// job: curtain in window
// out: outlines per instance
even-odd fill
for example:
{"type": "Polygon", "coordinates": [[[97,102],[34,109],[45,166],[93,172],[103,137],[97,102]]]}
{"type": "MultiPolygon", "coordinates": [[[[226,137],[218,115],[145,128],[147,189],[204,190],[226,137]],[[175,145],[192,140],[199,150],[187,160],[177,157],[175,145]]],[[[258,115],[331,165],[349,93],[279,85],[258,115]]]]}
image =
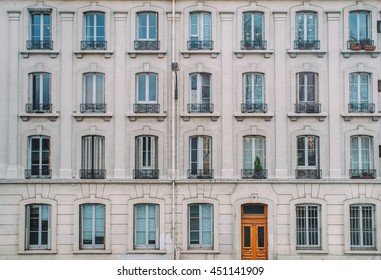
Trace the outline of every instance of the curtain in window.
{"type": "Polygon", "coordinates": [[[137,136],[135,142],[136,146],[135,163],[136,169],[157,169],[157,137],[153,136],[137,136]]]}
{"type": "Polygon", "coordinates": [[[317,96],[317,74],[313,73],[298,73],[297,76],[298,98],[298,103],[309,102],[316,102],[317,96]]]}
{"type": "Polygon", "coordinates": [[[50,104],[50,87],[51,75],[47,73],[35,73],[30,75],[31,83],[31,95],[30,97],[33,104],[33,105],[46,104],[50,104]]]}
{"type": "Polygon", "coordinates": [[[355,136],[351,138],[351,168],[354,169],[371,169],[373,166],[373,161],[371,157],[371,138],[367,136],[355,136]]]}
{"type": "Polygon", "coordinates": [[[302,136],[297,138],[297,153],[298,161],[297,159],[298,168],[302,167],[311,168],[309,167],[318,168],[318,137],[312,136],[302,136]]]}
{"type": "Polygon", "coordinates": [[[297,13],[296,16],[296,39],[299,40],[316,40],[317,36],[317,21],[316,14],[314,13],[307,13],[303,12],[301,13],[297,13]]]}
{"type": "Polygon", "coordinates": [[[104,248],[105,226],[105,209],[104,205],[100,204],[86,204],[81,206],[81,213],[82,221],[81,226],[82,242],[82,246],[86,248],[104,248]]]}
{"type": "Polygon", "coordinates": [[[243,37],[244,41],[250,41],[263,40],[264,36],[263,19],[264,18],[262,13],[245,13],[243,16],[243,37]]]}
{"type": "Polygon", "coordinates": [[[158,248],[158,206],[153,204],[141,204],[135,206],[135,247],[151,247],[158,248]]]}
{"type": "Polygon", "coordinates": [[[190,40],[193,41],[210,41],[211,39],[211,17],[210,13],[207,13],[198,12],[194,13],[190,13],[190,40]]]}
{"type": "Polygon", "coordinates": [[[257,104],[264,103],[264,75],[260,73],[246,73],[248,74],[244,74],[245,88],[245,103],[254,104],[252,103],[257,104]]]}
{"type": "Polygon", "coordinates": [[[82,169],[91,170],[97,170],[105,168],[104,157],[104,137],[100,136],[83,136],[82,139],[82,169]]]}
{"type": "Polygon", "coordinates": [[[367,103],[370,101],[369,92],[369,78],[370,80],[369,74],[365,73],[353,73],[355,74],[350,74],[350,103],[367,103]]]}
{"type": "Polygon", "coordinates": [[[212,220],[213,212],[213,206],[210,204],[193,204],[189,206],[188,210],[189,234],[189,245],[212,246],[213,238],[212,239],[213,229],[213,218],[212,220]]]}
{"type": "Polygon", "coordinates": [[[103,104],[104,102],[104,74],[98,73],[87,73],[85,74],[84,75],[84,88],[83,103],[92,104],[103,104]]]}
{"type": "Polygon", "coordinates": [[[191,103],[198,104],[210,104],[211,99],[210,84],[210,74],[202,73],[198,73],[196,74],[191,74],[190,77],[190,98],[191,103]]]}
{"type": "Polygon", "coordinates": [[[191,137],[190,140],[190,167],[193,173],[197,171],[197,169],[208,170],[212,169],[211,168],[211,137],[205,136],[198,136],[196,137],[191,137]]]}

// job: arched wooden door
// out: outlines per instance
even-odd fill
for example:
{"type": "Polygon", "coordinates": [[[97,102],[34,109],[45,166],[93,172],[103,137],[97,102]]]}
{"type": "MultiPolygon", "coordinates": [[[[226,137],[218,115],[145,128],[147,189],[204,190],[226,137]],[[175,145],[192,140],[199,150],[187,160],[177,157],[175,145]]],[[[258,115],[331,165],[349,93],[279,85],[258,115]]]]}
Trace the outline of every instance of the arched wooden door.
{"type": "Polygon", "coordinates": [[[242,251],[241,260],[266,260],[268,257],[268,242],[267,211],[267,205],[261,204],[244,204],[241,208],[241,253],[242,251]]]}

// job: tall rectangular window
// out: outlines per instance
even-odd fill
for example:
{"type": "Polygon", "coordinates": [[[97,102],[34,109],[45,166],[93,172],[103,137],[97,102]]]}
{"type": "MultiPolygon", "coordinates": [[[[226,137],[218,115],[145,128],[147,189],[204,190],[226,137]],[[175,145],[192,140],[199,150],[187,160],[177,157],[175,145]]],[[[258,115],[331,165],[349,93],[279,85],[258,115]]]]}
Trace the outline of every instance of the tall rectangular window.
{"type": "Polygon", "coordinates": [[[263,13],[257,12],[249,12],[243,14],[243,40],[241,43],[241,49],[266,49],[266,41],[264,40],[265,36],[264,27],[264,17],[263,13]]]}
{"type": "Polygon", "coordinates": [[[105,38],[105,14],[98,12],[89,12],[84,14],[84,21],[83,40],[81,43],[81,49],[100,50],[104,50],[108,47],[105,38]]]}
{"type": "Polygon", "coordinates": [[[351,137],[351,166],[350,175],[352,179],[360,178],[361,179],[374,179],[376,176],[376,172],[374,168],[373,147],[373,141],[371,136],[356,135],[351,137]]]}
{"type": "Polygon", "coordinates": [[[154,12],[141,12],[137,14],[137,19],[136,40],[134,46],[136,50],[159,50],[158,31],[158,14],[154,12]]]}
{"type": "Polygon", "coordinates": [[[157,147],[158,141],[156,136],[151,136],[145,135],[136,137],[135,142],[135,165],[134,178],[139,179],[156,179],[159,177],[158,162],[158,157],[157,155],[158,151],[157,147]]]}
{"type": "Polygon", "coordinates": [[[93,112],[104,113],[106,112],[106,108],[104,92],[104,78],[105,80],[104,74],[100,73],[85,73],[83,76],[83,94],[82,98],[83,102],[81,105],[80,111],[83,113],[88,112],[93,112]]]}
{"type": "Polygon", "coordinates": [[[213,178],[214,174],[212,167],[212,149],[211,151],[212,143],[212,138],[208,136],[195,136],[190,138],[190,145],[189,150],[190,156],[190,170],[188,170],[188,178],[213,178]]]}
{"type": "Polygon", "coordinates": [[[349,75],[350,89],[350,97],[349,112],[364,112],[373,113],[375,109],[374,103],[372,103],[371,84],[371,75],[368,73],[352,73],[349,75]]]}
{"type": "Polygon", "coordinates": [[[321,249],[321,214],[320,205],[308,204],[301,204],[296,206],[296,249],[308,250],[315,249],[321,249]]]}
{"type": "Polygon", "coordinates": [[[27,43],[27,49],[53,49],[53,43],[51,37],[51,14],[50,9],[46,9],[49,11],[30,11],[30,31],[29,40],[27,43]]]}
{"type": "Polygon", "coordinates": [[[50,221],[50,206],[43,204],[32,204],[26,206],[26,249],[50,249],[51,228],[50,221]]]}
{"type": "Polygon", "coordinates": [[[350,242],[351,250],[375,250],[375,228],[374,215],[375,209],[374,205],[370,204],[356,204],[354,205],[350,205],[350,242]]]}
{"type": "Polygon", "coordinates": [[[318,30],[317,17],[316,13],[312,12],[300,12],[296,14],[296,29],[295,40],[294,45],[295,43],[295,49],[320,49],[320,43],[318,39],[318,30]]]}
{"type": "Polygon", "coordinates": [[[320,105],[318,102],[318,74],[310,72],[302,72],[297,74],[297,94],[296,113],[320,113],[320,105]]]}
{"type": "Polygon", "coordinates": [[[80,211],[81,219],[81,235],[80,239],[81,243],[81,249],[104,249],[105,241],[105,206],[102,204],[82,204],[81,207],[81,213],[80,211]]]}
{"type": "Polygon", "coordinates": [[[51,178],[50,159],[50,138],[47,136],[39,135],[37,136],[30,136],[28,139],[28,169],[24,172],[26,172],[25,176],[27,179],[32,178],[51,178]]]}
{"type": "Polygon", "coordinates": [[[319,137],[315,136],[298,136],[297,139],[297,163],[296,178],[301,179],[321,179],[321,172],[319,168],[319,137]]]}
{"type": "Polygon", "coordinates": [[[209,204],[190,204],[188,207],[188,246],[191,248],[204,248],[213,249],[213,205],[209,204]]]}
{"type": "Polygon", "coordinates": [[[80,174],[80,178],[85,179],[104,179],[106,176],[105,164],[104,155],[105,145],[105,141],[103,136],[90,135],[82,137],[82,157],[80,174]]]}
{"type": "Polygon", "coordinates": [[[29,88],[30,86],[29,95],[29,101],[26,107],[26,113],[46,113],[51,112],[51,105],[50,101],[51,89],[51,75],[48,73],[33,73],[29,75],[29,88]]]}
{"type": "Polygon", "coordinates": [[[371,23],[370,19],[371,19],[369,12],[359,11],[354,11],[349,14],[349,36],[350,40],[359,41],[363,39],[371,39],[371,23]]]}
{"type": "Polygon", "coordinates": [[[242,177],[244,178],[265,179],[267,176],[267,171],[265,168],[265,137],[261,136],[244,136],[243,139],[243,166],[242,177]]]}
{"type": "Polygon", "coordinates": [[[139,204],[134,206],[135,222],[135,249],[159,249],[159,206],[154,204],[139,204]]]}
{"type": "Polygon", "coordinates": [[[211,30],[211,14],[207,12],[191,12],[190,15],[190,39],[188,42],[188,49],[192,50],[193,49],[213,49],[213,44],[211,30]]]}
{"type": "Polygon", "coordinates": [[[188,105],[188,112],[200,112],[198,113],[207,112],[214,112],[214,107],[211,101],[211,75],[207,73],[191,73],[190,76],[190,102],[188,105]]]}
{"type": "Polygon", "coordinates": [[[265,89],[264,74],[260,73],[246,73],[243,75],[244,83],[244,91],[242,108],[242,112],[267,112],[267,104],[265,104],[265,89]]]}
{"type": "Polygon", "coordinates": [[[153,73],[141,73],[137,75],[137,99],[138,103],[157,103],[157,74],[153,73]]]}

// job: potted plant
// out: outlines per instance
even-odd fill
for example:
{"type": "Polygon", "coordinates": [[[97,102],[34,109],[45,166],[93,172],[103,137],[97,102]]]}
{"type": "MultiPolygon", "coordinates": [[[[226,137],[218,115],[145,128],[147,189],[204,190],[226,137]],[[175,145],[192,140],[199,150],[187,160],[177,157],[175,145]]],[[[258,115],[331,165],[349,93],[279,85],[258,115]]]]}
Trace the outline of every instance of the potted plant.
{"type": "Polygon", "coordinates": [[[350,43],[350,49],[353,50],[361,50],[362,48],[362,47],[359,41],[353,40],[351,40],[350,43]]]}
{"type": "Polygon", "coordinates": [[[254,162],[254,172],[253,177],[257,179],[264,179],[263,169],[260,158],[257,155],[254,162]]]}

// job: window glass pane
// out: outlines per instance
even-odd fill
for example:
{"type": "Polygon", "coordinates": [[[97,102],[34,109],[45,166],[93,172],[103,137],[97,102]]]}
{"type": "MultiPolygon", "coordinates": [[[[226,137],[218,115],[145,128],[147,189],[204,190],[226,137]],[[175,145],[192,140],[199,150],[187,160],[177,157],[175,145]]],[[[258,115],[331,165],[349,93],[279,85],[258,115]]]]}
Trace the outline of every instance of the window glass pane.
{"type": "Polygon", "coordinates": [[[265,206],[256,204],[251,204],[247,205],[244,205],[243,208],[243,214],[264,214],[265,212],[265,206]]]}
{"type": "Polygon", "coordinates": [[[95,103],[100,103],[100,104],[104,103],[104,75],[102,74],[96,74],[96,98],[95,103]]]}
{"type": "Polygon", "coordinates": [[[247,103],[253,103],[254,96],[253,95],[253,74],[246,74],[244,75],[245,83],[245,100],[243,100],[247,103]]]}
{"type": "Polygon", "coordinates": [[[368,24],[368,14],[366,13],[359,13],[358,16],[359,35],[359,39],[367,39],[369,38],[368,29],[369,31],[368,24]]]}
{"type": "Polygon", "coordinates": [[[257,229],[258,240],[256,241],[258,241],[257,246],[258,244],[258,248],[262,248],[265,247],[265,239],[264,232],[265,234],[264,227],[259,226],[257,229]]]}
{"type": "Polygon", "coordinates": [[[255,84],[254,97],[255,103],[263,103],[263,75],[261,74],[255,74],[254,77],[254,86],[255,84]]]}
{"type": "Polygon", "coordinates": [[[305,166],[305,137],[298,137],[297,140],[297,150],[298,162],[298,166],[305,166]]]}
{"type": "Polygon", "coordinates": [[[299,40],[304,40],[304,14],[301,13],[296,15],[296,38],[299,40]]]}
{"type": "Polygon", "coordinates": [[[149,74],[149,101],[156,101],[156,97],[157,87],[156,82],[157,84],[157,76],[154,74],[149,74]]]}
{"type": "Polygon", "coordinates": [[[361,74],[360,76],[359,74],[360,82],[360,97],[361,103],[368,103],[369,101],[368,85],[369,83],[369,75],[367,74],[361,74]]]}
{"type": "Polygon", "coordinates": [[[316,151],[317,152],[316,142],[316,138],[314,137],[308,137],[308,166],[312,167],[317,165],[316,161],[317,157],[316,151]]]}
{"type": "Polygon", "coordinates": [[[316,38],[316,15],[311,13],[309,13],[305,15],[307,19],[306,22],[307,20],[307,40],[315,40],[316,38]]]}
{"type": "Polygon", "coordinates": [[[243,32],[244,32],[243,36],[244,40],[250,41],[253,39],[252,28],[253,22],[252,18],[252,14],[250,13],[245,13],[243,17],[243,32]]]}
{"type": "Polygon", "coordinates": [[[48,74],[43,74],[43,104],[50,104],[50,75],[48,74]]]}
{"type": "Polygon", "coordinates": [[[149,39],[153,40],[156,39],[157,39],[157,15],[155,14],[149,14],[149,39]]]}
{"type": "Polygon", "coordinates": [[[358,36],[358,28],[357,13],[350,13],[349,18],[349,35],[350,39],[355,40],[359,40],[360,38],[358,36]]]}
{"type": "Polygon", "coordinates": [[[352,137],[351,140],[351,162],[352,160],[351,168],[354,169],[359,169],[359,137],[352,137]]]}
{"type": "Polygon", "coordinates": [[[256,36],[252,39],[257,40],[262,40],[263,38],[263,15],[261,14],[256,13],[255,15],[254,13],[254,36],[256,36]]]}
{"type": "Polygon", "coordinates": [[[139,14],[138,17],[138,39],[146,39],[147,37],[147,15],[145,14],[139,14]]]}
{"type": "Polygon", "coordinates": [[[86,103],[94,103],[93,96],[94,89],[93,84],[94,74],[85,74],[84,77],[84,98],[83,102],[86,103]]]}
{"type": "Polygon", "coordinates": [[[40,31],[41,33],[41,15],[39,14],[32,14],[31,19],[31,39],[34,40],[40,40],[41,36],[40,31]]]}
{"type": "Polygon", "coordinates": [[[191,13],[190,16],[190,26],[191,40],[197,40],[198,38],[198,14],[195,13],[191,13]]]}
{"type": "Polygon", "coordinates": [[[251,247],[251,227],[246,227],[245,225],[244,230],[244,247],[248,248],[251,247]]]}
{"type": "Polygon", "coordinates": [[[243,163],[243,168],[246,169],[253,169],[253,161],[254,163],[253,157],[252,144],[253,146],[252,140],[253,138],[249,136],[243,138],[243,147],[244,151],[243,152],[244,156],[243,163]]]}
{"type": "Polygon", "coordinates": [[[96,30],[97,37],[96,38],[97,41],[104,41],[105,39],[105,18],[104,14],[96,14],[96,21],[97,25],[96,30]]]}
{"type": "Polygon", "coordinates": [[[145,101],[146,99],[146,74],[140,74],[136,77],[138,77],[138,101],[145,101]]]}
{"type": "Polygon", "coordinates": [[[204,15],[203,13],[204,30],[204,36],[203,40],[206,41],[212,40],[211,39],[211,18],[210,14],[205,13],[204,15]]]}

